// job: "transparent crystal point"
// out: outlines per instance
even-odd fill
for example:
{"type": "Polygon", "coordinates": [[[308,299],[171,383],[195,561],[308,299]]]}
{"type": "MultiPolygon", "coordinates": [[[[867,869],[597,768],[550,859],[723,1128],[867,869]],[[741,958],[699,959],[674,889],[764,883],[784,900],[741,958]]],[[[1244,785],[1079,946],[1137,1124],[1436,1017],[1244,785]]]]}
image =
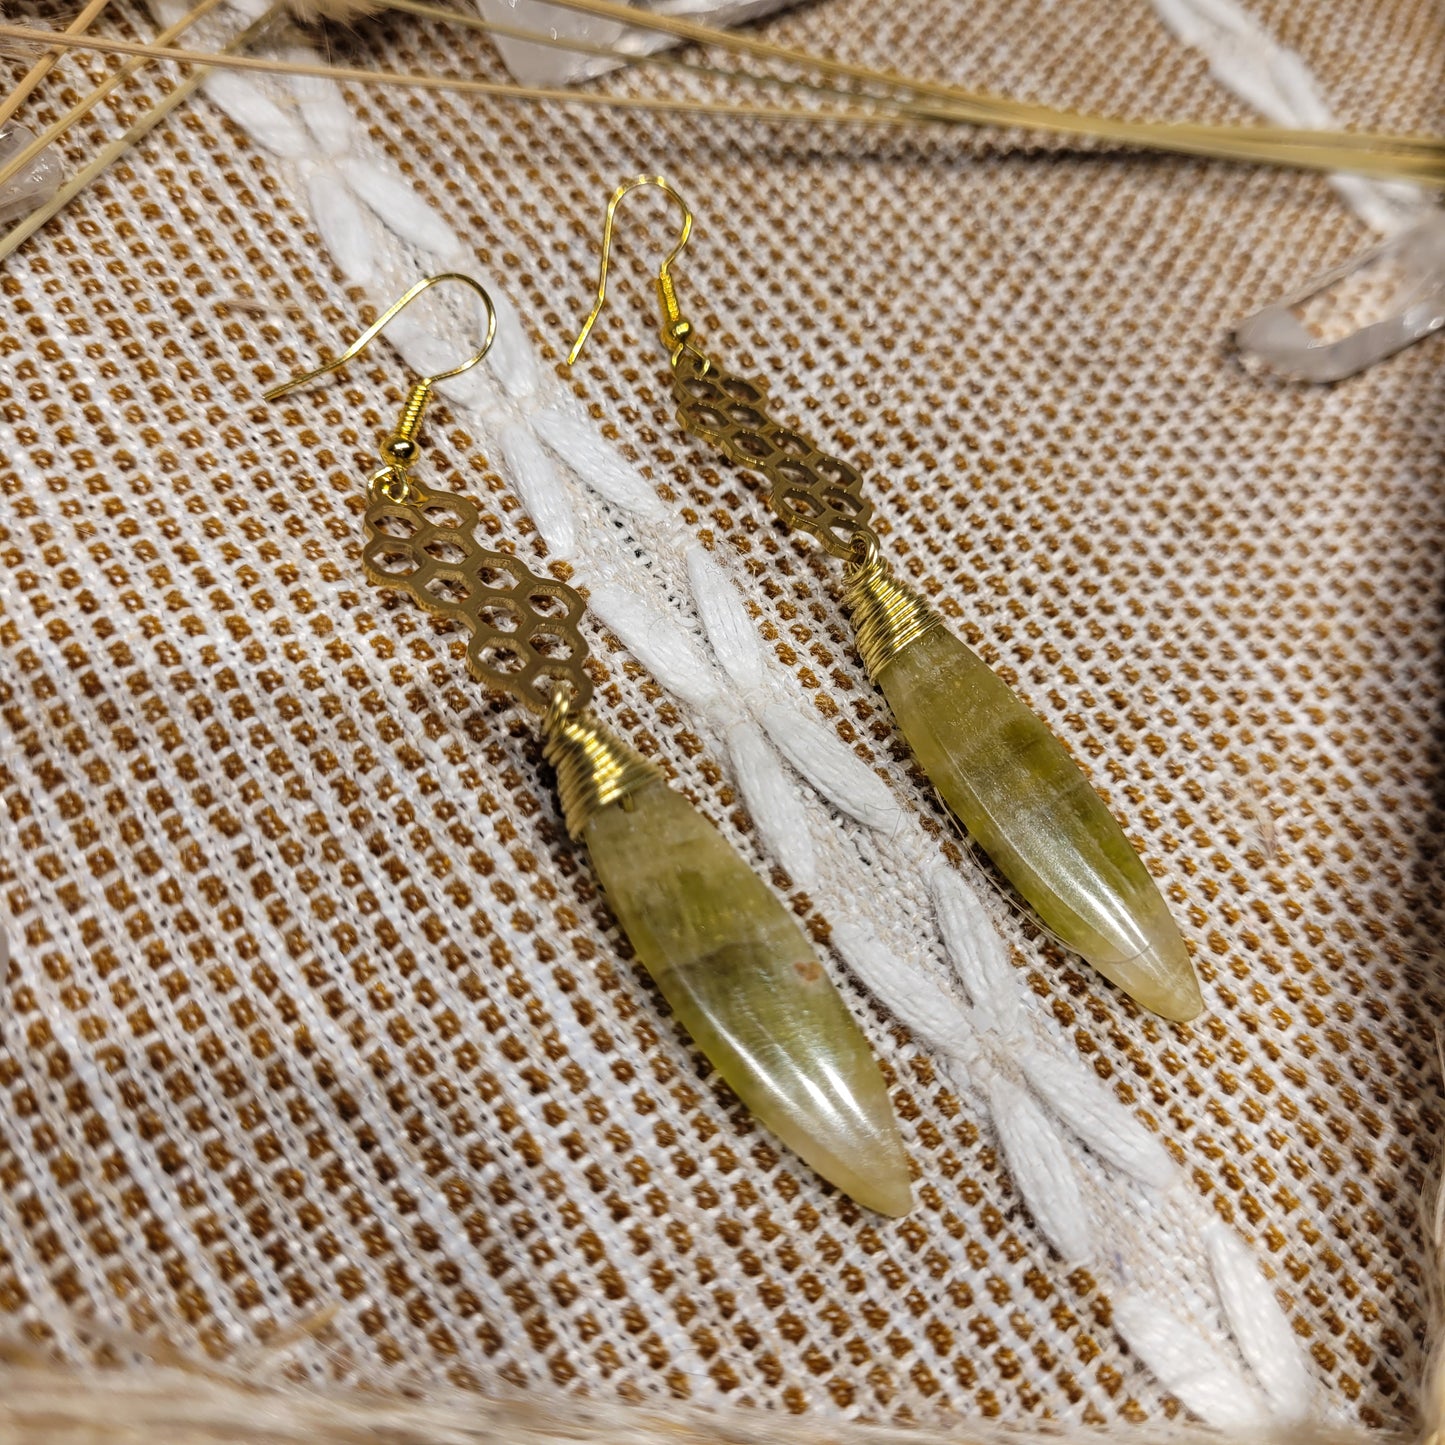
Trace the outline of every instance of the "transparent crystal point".
{"type": "MultiPolygon", "coordinates": [[[[479,8],[488,21],[616,51],[616,59],[533,43],[506,36],[494,36],[496,47],[512,76],[526,85],[563,85],[597,75],[628,61],[680,43],[671,36],[621,24],[612,19],[567,10],[535,0],[479,0],[479,8]]],[[[751,21],[796,1],[792,0],[645,0],[637,8],[725,28],[751,21]]]]}
{"type": "MultiPolygon", "coordinates": [[[[0,226],[8,226],[30,214],[53,198],[62,182],[62,168],[53,146],[48,146],[26,165],[21,172],[0,186],[0,226]]],[[[0,126],[0,170],[4,169],[36,139],[35,134],[20,124],[8,122],[0,126]]]]}
{"type": "Polygon", "coordinates": [[[1434,210],[1419,222],[1309,283],[1303,290],[1248,317],[1236,328],[1235,339],[1242,352],[1286,376],[1313,382],[1331,382],[1351,376],[1445,326],[1445,211],[1434,210]]]}

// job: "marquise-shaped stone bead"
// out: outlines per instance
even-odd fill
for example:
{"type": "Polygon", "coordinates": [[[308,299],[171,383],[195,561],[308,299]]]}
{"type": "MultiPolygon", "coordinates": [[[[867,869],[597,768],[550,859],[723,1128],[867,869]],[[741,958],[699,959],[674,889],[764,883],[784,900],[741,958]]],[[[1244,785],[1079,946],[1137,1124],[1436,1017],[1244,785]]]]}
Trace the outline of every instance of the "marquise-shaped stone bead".
{"type": "Polygon", "coordinates": [[[884,1082],[870,1047],[792,915],[706,819],[661,781],[654,779],[621,801],[600,807],[581,830],[612,910],[668,1002],[692,1038],[752,1113],[817,1172],[860,1203],[885,1215],[902,1215],[911,1205],[909,1170],[884,1082]]]}
{"type": "Polygon", "coordinates": [[[1155,883],[1115,819],[1058,739],[964,643],[937,625],[880,667],[877,681],[918,761],[958,819],[1044,924],[1067,945],[1144,1006],[1171,1020],[1189,1020],[1203,1008],[1199,986],[1183,939],[1155,883]]]}

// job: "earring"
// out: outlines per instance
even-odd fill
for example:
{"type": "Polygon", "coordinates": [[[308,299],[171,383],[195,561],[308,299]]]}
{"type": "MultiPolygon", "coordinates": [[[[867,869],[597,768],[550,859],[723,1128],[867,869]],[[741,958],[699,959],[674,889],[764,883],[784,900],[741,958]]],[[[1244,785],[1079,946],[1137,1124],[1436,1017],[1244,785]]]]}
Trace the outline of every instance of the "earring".
{"type": "Polygon", "coordinates": [[[509,694],[539,720],[545,759],[553,766],[567,830],[586,847],[614,914],[667,1001],[701,1050],[754,1115],[821,1175],[870,1209],[896,1217],[912,1204],[909,1170],[884,1082],[870,1047],[792,915],[709,822],[665,782],[659,770],[603,726],[588,709],[593,690],[580,626],[584,598],[560,581],[533,573],[514,556],[484,548],[477,539],[478,508],[461,494],[429,490],[411,474],[422,453],[417,434],[435,385],[480,363],[495,337],[496,315],[486,290],[470,277],[444,273],[416,283],[336,359],[266,392],[268,401],[307,384],[350,362],[413,298],[442,281],[466,285],[482,299],[488,315],[485,343],[468,361],[412,384],[396,429],[380,446],[381,468],[370,478],[362,563],[369,578],[468,628],[467,668],[483,686],[509,694]]]}
{"type": "Polygon", "coordinates": [[[864,665],[892,709],[900,729],[948,807],[1048,930],[1141,1004],[1168,1019],[1189,1020],[1203,1007],[1188,949],[1157,887],[1113,816],[1055,735],[944,623],[927,601],[898,578],[883,558],[859,472],[769,414],[766,382],[733,375],[701,350],[679,303],[670,269],[691,235],[693,216],[679,193],[661,176],[640,176],[617,188],[607,207],[596,301],[568,357],[574,363],[604,306],[615,213],[624,196],[640,187],[658,187],[675,202],[682,216],[682,231],[656,276],[662,340],[668,351],[678,420],[686,431],[716,446],[732,461],[761,472],[770,485],[770,507],[789,530],[806,531],[845,566],[845,598],[864,665]]]}

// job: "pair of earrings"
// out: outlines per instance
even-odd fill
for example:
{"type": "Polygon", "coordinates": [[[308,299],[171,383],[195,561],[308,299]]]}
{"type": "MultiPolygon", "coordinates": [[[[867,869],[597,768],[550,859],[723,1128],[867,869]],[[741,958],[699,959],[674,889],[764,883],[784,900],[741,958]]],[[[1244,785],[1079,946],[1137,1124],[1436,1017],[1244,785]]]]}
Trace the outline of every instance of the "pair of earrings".
{"type": "MultiPolygon", "coordinates": [[[[496,314],[486,290],[472,278],[448,272],[416,283],[336,359],[266,392],[271,400],[346,365],[416,296],[443,281],[469,286],[487,307],[487,335],[480,349],[460,365],[414,383],[369,483],[363,561],[369,578],[468,628],[468,669],[483,685],[510,694],[537,718],[570,835],[585,843],[613,912],[684,1027],[748,1108],[813,1168],[859,1202],[884,1214],[901,1215],[912,1203],[908,1164],[877,1061],[795,919],[709,822],[594,715],[580,621],[586,606],[578,592],[477,541],[477,507],[457,492],[432,492],[415,478],[421,421],[436,384],[480,364],[495,338],[496,314]]],[[[1055,736],[884,561],[859,472],[769,414],[766,383],[733,375],[701,349],[679,303],[670,268],[691,236],[693,214],[666,179],[643,176],[618,187],[606,210],[597,299],[567,360],[574,363],[605,303],[614,221],[622,198],[642,185],[663,189],[680,208],[683,230],[656,277],[661,329],[681,426],[769,480],[771,507],[788,529],[806,531],[845,566],[845,595],[863,662],[944,801],[1048,929],[1139,1002],[1167,1018],[1186,1020],[1203,1004],[1186,946],[1153,880],[1107,808],[1055,736]]]]}

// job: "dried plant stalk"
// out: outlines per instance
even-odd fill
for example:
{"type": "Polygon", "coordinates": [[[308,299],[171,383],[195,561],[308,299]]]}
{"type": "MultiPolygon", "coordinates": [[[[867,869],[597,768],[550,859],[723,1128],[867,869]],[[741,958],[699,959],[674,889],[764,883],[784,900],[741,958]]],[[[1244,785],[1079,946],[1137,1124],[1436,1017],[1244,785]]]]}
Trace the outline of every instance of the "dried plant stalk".
{"type": "MultiPolygon", "coordinates": [[[[437,75],[318,65],[220,53],[191,51],[166,45],[86,36],[74,38],[28,27],[0,23],[0,36],[132,56],[134,65],[148,59],[193,66],[309,76],[360,84],[386,85],[480,95],[507,100],[546,101],[583,106],[825,124],[900,125],[924,120],[975,123],[1024,124],[1015,117],[979,122],[956,106],[936,107],[900,106],[881,97],[861,96],[865,107],[810,108],[753,106],[661,96],[616,95],[598,91],[526,86],[437,75]]],[[[1169,127],[1171,131],[1191,133],[1192,139],[1175,138],[1163,148],[1216,158],[1334,172],[1347,171],[1368,176],[1430,184],[1445,184],[1445,143],[1401,137],[1399,150],[1387,149],[1393,138],[1327,135],[1322,138],[1311,132],[1285,132],[1285,142],[1257,142],[1251,128],[1169,127]]],[[[1137,136],[1122,122],[1099,122],[1128,133],[1111,134],[1111,138],[1151,146],[1154,127],[1139,127],[1137,136]]]]}
{"type": "MultiPolygon", "coordinates": [[[[27,216],[0,239],[0,263],[47,223],[162,120],[195,92],[204,81],[206,72],[198,69],[136,120],[126,132],[103,148],[83,169],[69,180],[48,203],[27,216]]],[[[282,0],[275,0],[270,8],[229,43],[232,47],[241,48],[263,35],[282,11],[282,0]]]]}
{"type": "MultiPolygon", "coordinates": [[[[938,82],[927,81],[782,46],[753,35],[719,29],[687,18],[640,9],[614,0],[548,0],[561,8],[737,53],[813,69],[839,79],[861,82],[948,103],[956,120],[1040,130],[1224,158],[1268,159],[1261,155],[1241,156],[1231,148],[1242,142],[1275,147],[1334,145],[1353,150],[1378,146],[1395,151],[1420,150],[1438,158],[1445,153],[1445,143],[1437,138],[1301,130],[1264,126],[1206,126],[1183,123],[1132,122],[1013,101],[938,82]]],[[[389,0],[389,8],[417,11],[422,0],[389,0]]],[[[333,8],[344,8],[346,0],[332,0],[333,8]]]]}
{"type": "Polygon", "coordinates": [[[322,21],[344,22],[367,17],[387,8],[387,0],[289,0],[288,9],[300,20],[307,23],[322,21]]]}
{"type": "MultiPolygon", "coordinates": [[[[79,121],[136,73],[144,62],[143,58],[126,63],[100,84],[0,170],[0,187],[24,171],[51,143],[61,138],[79,121]]],[[[198,0],[196,6],[157,36],[156,45],[167,45],[222,1],[220,0],[198,0]]],[[[58,49],[74,49],[86,44],[88,37],[41,31],[38,35],[43,43],[58,49]]],[[[25,38],[36,39],[35,34],[25,38]]]]}
{"type": "Polygon", "coordinates": [[[330,79],[346,83],[390,86],[481,95],[502,100],[551,101],[585,106],[744,117],[756,119],[898,124],[914,118],[895,109],[842,108],[826,110],[738,105],[726,102],[695,101],[681,97],[613,95],[591,91],[529,86],[423,73],[384,71],[279,60],[217,52],[192,51],[165,45],[88,36],[74,38],[25,26],[0,23],[0,37],[133,57],[138,61],[164,61],[205,69],[223,69],[330,79]]]}
{"type": "MultiPolygon", "coordinates": [[[[1421,1430],[1423,1445],[1445,1445],[1445,1159],[1437,1165],[1437,1175],[1422,1201],[1421,1212],[1426,1254],[1425,1269],[1429,1308],[1430,1346],[1420,1392],[1421,1430]]],[[[1442,1075],[1445,1076],[1445,1052],[1437,1036],[1437,1047],[1442,1075]]]]}
{"type": "MultiPolygon", "coordinates": [[[[0,127],[12,117],[59,60],[64,52],[57,47],[42,54],[7,97],[0,104],[0,127]]],[[[83,34],[101,14],[110,0],[90,0],[89,4],[67,25],[64,34],[71,36],[83,34]]]]}
{"type": "MultiPolygon", "coordinates": [[[[1085,1445],[1109,1445],[1118,1438],[1111,1432],[1046,1423],[1017,1428],[962,1423],[947,1429],[872,1425],[796,1418],[768,1411],[731,1408],[713,1411],[681,1403],[653,1406],[600,1402],[548,1393],[504,1398],[446,1388],[406,1397],[261,1385],[177,1362],[124,1370],[75,1372],[22,1357],[0,1367],[0,1445],[743,1445],[1085,1445]]],[[[1126,1427],[1129,1445],[1407,1445],[1404,1436],[1318,1424],[1281,1425],[1278,1429],[1225,1433],[1168,1424],[1126,1427]]]]}
{"type": "MultiPolygon", "coordinates": [[[[540,45],[611,58],[640,67],[683,69],[748,84],[781,86],[896,109],[910,117],[963,123],[1029,126],[1033,119],[1075,118],[1090,124],[1133,126],[1137,124],[1073,114],[976,92],[952,85],[939,86],[878,72],[873,91],[860,91],[856,85],[734,70],[686,62],[664,54],[640,56],[614,46],[603,46],[510,26],[424,0],[385,0],[389,9],[540,45]],[[886,85],[892,94],[878,95],[877,88],[886,85]]],[[[1142,124],[1145,131],[1188,131],[1208,142],[1286,149],[1291,146],[1336,147],[1348,152],[1380,148],[1445,158],[1445,141],[1431,137],[1322,130],[1301,131],[1263,125],[1237,126],[1191,126],[1142,124]]],[[[825,58],[710,29],[714,44],[734,52],[753,53],[760,43],[780,58],[791,57],[795,66],[811,65],[826,70],[835,63],[825,58]]],[[[594,0],[579,0],[570,7],[591,13],[594,0]]],[[[339,0],[337,8],[347,10],[346,0],[339,0]]],[[[860,67],[844,67],[850,73],[860,67]]]]}

